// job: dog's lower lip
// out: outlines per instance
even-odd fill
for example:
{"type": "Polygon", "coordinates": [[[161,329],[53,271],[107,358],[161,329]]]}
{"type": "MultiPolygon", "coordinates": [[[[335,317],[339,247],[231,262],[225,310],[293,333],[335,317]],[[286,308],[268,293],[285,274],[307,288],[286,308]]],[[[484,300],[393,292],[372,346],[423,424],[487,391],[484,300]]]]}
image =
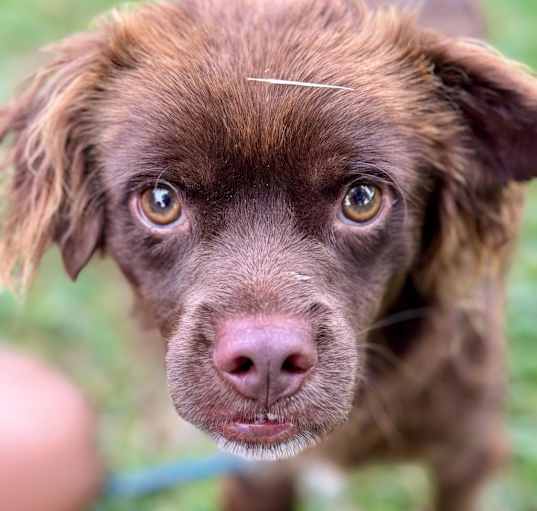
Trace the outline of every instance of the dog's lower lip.
{"type": "Polygon", "coordinates": [[[240,442],[255,443],[263,443],[270,444],[284,441],[290,438],[295,431],[295,426],[289,423],[272,422],[271,421],[250,423],[242,422],[232,422],[223,426],[223,433],[226,438],[240,442]]]}

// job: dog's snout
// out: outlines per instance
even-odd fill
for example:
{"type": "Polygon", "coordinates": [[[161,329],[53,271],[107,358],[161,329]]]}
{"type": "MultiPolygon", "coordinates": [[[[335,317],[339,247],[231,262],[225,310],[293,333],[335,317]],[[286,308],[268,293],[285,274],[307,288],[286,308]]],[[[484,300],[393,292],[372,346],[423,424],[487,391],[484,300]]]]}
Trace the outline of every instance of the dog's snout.
{"type": "Polygon", "coordinates": [[[309,323],[300,319],[262,316],[226,320],[218,330],[213,357],[215,366],[221,375],[243,396],[257,401],[265,406],[269,406],[279,399],[295,394],[301,387],[306,377],[317,363],[317,352],[309,323]]]}

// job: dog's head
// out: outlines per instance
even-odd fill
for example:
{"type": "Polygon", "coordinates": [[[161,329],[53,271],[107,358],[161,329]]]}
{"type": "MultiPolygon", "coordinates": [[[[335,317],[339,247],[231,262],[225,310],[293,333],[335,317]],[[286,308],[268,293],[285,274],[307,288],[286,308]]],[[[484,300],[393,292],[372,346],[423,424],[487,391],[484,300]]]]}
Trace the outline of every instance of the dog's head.
{"type": "Polygon", "coordinates": [[[237,452],[262,457],[279,457],[295,453],[346,420],[366,373],[368,333],[409,285],[426,303],[449,302],[460,289],[452,281],[468,285],[479,272],[481,256],[496,249],[499,238],[508,233],[510,183],[535,177],[533,158],[537,127],[537,83],[523,71],[486,48],[423,31],[409,19],[386,11],[375,15],[347,2],[206,2],[148,5],[111,18],[92,32],[69,39],[55,48],[56,58],[34,78],[14,103],[0,112],[0,137],[10,141],[9,163],[14,172],[6,193],[0,265],[6,281],[15,274],[26,282],[50,241],[59,244],[68,274],[74,279],[96,250],[103,249],[116,260],[168,343],[167,365],[171,395],[180,414],[237,452]]]}

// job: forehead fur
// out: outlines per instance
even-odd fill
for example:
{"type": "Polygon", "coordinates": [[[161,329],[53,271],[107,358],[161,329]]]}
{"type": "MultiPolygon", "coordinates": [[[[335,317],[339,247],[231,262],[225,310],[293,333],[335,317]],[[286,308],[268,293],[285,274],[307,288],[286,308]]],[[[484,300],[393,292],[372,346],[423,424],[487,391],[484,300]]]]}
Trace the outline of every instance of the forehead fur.
{"type": "MultiPolygon", "coordinates": [[[[434,79],[422,54],[413,21],[387,10],[373,15],[359,4],[342,1],[250,2],[245,0],[228,4],[220,2],[190,2],[149,5],[118,16],[108,27],[108,59],[115,70],[102,86],[108,90],[108,101],[103,101],[97,115],[97,123],[103,123],[101,147],[109,149],[118,164],[114,172],[115,179],[128,167],[130,174],[138,166],[158,174],[168,167],[181,168],[182,179],[189,180],[189,169],[213,166],[273,170],[280,167],[306,168],[311,180],[324,179],[324,168],[346,168],[351,160],[404,172],[430,163],[453,128],[452,116],[434,100],[434,79]],[[280,79],[342,86],[351,90],[313,88],[248,81],[250,77],[280,79]],[[435,122],[424,122],[425,117],[435,115],[435,122]]],[[[215,172],[199,173],[191,179],[215,177],[215,172]]]]}

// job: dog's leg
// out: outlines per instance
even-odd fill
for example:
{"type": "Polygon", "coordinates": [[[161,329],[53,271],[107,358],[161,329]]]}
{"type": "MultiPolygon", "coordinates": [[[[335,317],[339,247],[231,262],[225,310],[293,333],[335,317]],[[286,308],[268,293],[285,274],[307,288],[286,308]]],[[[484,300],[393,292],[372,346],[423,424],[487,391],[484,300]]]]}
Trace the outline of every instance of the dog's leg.
{"type": "Polygon", "coordinates": [[[222,495],[222,511],[291,511],[297,508],[298,498],[295,478],[291,468],[286,465],[280,464],[271,469],[255,471],[231,477],[224,481],[222,495]]]}
{"type": "Polygon", "coordinates": [[[450,450],[446,449],[433,463],[434,504],[432,510],[437,511],[478,511],[480,507],[480,501],[486,485],[496,473],[506,462],[509,457],[509,448],[503,432],[487,436],[485,440],[474,437],[475,444],[471,444],[473,438],[468,438],[469,443],[452,445],[450,450]]]}

